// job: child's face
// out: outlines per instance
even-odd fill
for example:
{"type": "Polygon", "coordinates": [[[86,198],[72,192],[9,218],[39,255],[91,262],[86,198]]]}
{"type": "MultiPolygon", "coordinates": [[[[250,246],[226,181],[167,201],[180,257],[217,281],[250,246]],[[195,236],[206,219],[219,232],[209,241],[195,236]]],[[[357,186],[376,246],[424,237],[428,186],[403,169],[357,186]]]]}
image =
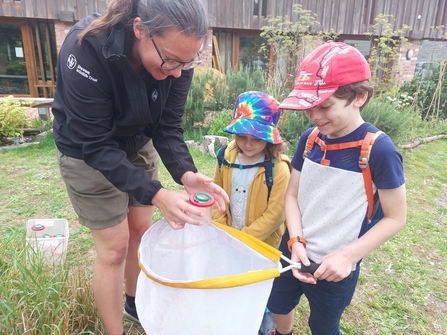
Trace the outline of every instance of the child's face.
{"type": "Polygon", "coordinates": [[[241,150],[244,155],[254,160],[258,160],[260,158],[265,154],[265,150],[267,142],[249,135],[236,135],[236,142],[238,146],[241,150]]]}
{"type": "Polygon", "coordinates": [[[311,121],[315,123],[321,133],[331,138],[338,138],[347,135],[353,131],[364,122],[360,115],[359,105],[362,97],[358,97],[350,104],[346,106],[347,100],[338,98],[334,96],[331,96],[321,104],[311,109],[304,111],[311,121]]]}

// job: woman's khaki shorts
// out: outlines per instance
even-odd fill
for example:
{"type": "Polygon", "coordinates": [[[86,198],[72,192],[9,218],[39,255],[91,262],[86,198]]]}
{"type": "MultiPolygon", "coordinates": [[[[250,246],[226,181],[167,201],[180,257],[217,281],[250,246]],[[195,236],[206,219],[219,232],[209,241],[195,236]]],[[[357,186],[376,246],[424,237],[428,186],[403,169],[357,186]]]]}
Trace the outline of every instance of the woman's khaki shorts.
{"type": "MultiPolygon", "coordinates": [[[[70,157],[63,154],[57,150],[57,156],[62,177],[66,185],[67,192],[76,213],[78,214],[79,222],[89,228],[100,229],[111,227],[121,222],[126,218],[128,211],[128,206],[143,206],[130,194],[122,192],[110,183],[99,171],[92,168],[86,164],[83,160],[70,157]]],[[[155,149],[150,141],[128,160],[135,166],[143,168],[146,170],[150,178],[156,180],[158,179],[158,167],[160,159],[155,149]]]]}

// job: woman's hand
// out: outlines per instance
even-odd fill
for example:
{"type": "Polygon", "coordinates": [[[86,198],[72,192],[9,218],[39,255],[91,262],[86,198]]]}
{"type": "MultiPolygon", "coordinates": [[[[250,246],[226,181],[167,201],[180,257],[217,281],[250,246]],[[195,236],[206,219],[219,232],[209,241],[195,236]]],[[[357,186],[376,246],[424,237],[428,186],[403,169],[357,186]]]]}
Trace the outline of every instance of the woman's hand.
{"type": "Polygon", "coordinates": [[[224,212],[226,207],[226,203],[229,203],[229,198],[226,192],[219,186],[215,184],[211,178],[207,177],[200,173],[195,173],[190,171],[182,175],[181,181],[184,186],[186,191],[190,194],[198,192],[205,192],[213,196],[215,200],[215,203],[219,211],[222,213],[224,212]]]}
{"type": "Polygon", "coordinates": [[[188,204],[189,196],[179,192],[168,190],[161,188],[153,198],[152,202],[160,211],[164,218],[173,229],[183,229],[186,223],[196,225],[200,225],[203,223],[199,220],[194,219],[188,214],[190,213],[200,217],[204,215],[198,207],[188,204]]]}

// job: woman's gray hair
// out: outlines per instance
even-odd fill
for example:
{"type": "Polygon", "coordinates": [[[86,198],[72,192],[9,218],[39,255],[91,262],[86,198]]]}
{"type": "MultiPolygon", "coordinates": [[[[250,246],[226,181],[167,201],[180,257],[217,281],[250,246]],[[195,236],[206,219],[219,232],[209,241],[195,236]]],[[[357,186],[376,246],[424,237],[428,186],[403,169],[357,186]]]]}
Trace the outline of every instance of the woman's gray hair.
{"type": "Polygon", "coordinates": [[[142,22],[141,24],[142,28],[147,29],[153,35],[162,36],[168,30],[174,28],[187,35],[197,37],[197,39],[206,39],[208,35],[209,22],[207,9],[205,3],[201,0],[137,0],[136,15],[141,18],[142,22]]]}

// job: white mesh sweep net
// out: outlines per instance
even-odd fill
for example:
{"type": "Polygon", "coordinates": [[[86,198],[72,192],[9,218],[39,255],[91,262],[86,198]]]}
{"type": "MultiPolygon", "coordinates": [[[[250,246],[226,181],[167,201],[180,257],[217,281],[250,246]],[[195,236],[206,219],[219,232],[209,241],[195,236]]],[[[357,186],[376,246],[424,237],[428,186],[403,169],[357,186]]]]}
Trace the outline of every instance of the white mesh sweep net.
{"type": "Polygon", "coordinates": [[[136,297],[137,310],[141,324],[147,333],[153,335],[186,335],[190,334],[203,335],[222,335],[233,334],[256,335],[260,325],[272,284],[273,279],[230,288],[203,288],[199,286],[195,288],[172,287],[165,284],[179,284],[211,279],[211,286],[225,276],[244,274],[254,271],[275,268],[279,265],[267,258],[213,224],[206,224],[202,226],[187,225],[181,230],[173,230],[165,220],[159,220],[143,236],[139,251],[141,271],[138,279],[136,297]]]}

